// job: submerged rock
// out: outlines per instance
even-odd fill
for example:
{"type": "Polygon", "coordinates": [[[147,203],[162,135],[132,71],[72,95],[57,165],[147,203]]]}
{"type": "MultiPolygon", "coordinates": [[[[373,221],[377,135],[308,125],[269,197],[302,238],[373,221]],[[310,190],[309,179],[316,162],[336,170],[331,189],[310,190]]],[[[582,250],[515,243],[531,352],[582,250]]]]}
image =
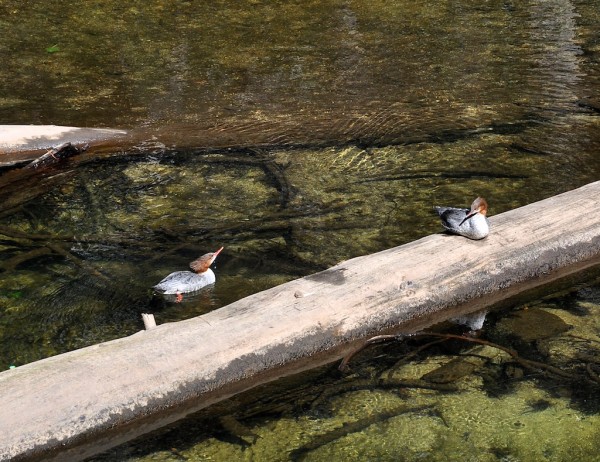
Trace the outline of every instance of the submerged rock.
{"type": "Polygon", "coordinates": [[[481,367],[485,364],[485,359],[472,357],[469,358],[459,357],[422,376],[422,380],[432,383],[436,383],[441,384],[454,382],[470,374],[481,367]]]}
{"type": "Polygon", "coordinates": [[[527,343],[552,337],[567,331],[572,327],[567,324],[559,317],[547,311],[534,308],[519,311],[501,320],[496,324],[495,329],[497,333],[504,336],[509,335],[514,336],[527,343]]]}

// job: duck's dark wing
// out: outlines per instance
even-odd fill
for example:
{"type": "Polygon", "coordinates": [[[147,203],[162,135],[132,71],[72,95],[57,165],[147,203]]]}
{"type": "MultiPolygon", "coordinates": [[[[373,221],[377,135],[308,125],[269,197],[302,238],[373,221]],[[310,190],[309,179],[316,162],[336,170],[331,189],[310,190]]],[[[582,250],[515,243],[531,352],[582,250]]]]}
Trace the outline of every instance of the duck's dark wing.
{"type": "Polygon", "coordinates": [[[458,230],[461,224],[470,211],[469,209],[456,208],[450,207],[433,207],[438,214],[442,222],[442,224],[447,230],[454,231],[458,230]]]}

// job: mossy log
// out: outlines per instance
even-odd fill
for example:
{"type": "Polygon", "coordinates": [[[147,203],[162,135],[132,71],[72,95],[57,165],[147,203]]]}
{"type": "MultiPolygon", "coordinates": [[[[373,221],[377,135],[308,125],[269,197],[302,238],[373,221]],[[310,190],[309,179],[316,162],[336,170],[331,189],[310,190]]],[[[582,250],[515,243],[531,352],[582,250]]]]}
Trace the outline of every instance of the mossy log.
{"type": "Polygon", "coordinates": [[[0,373],[0,396],[4,404],[0,411],[0,459],[22,460],[53,457],[63,460],[79,460],[124,442],[254,386],[339,359],[374,335],[416,332],[438,322],[485,308],[534,288],[600,264],[600,181],[490,218],[491,234],[481,242],[445,234],[431,235],[411,243],[370,255],[351,259],[325,271],[278,286],[190,320],[166,324],[127,337],[60,355],[0,373]]]}

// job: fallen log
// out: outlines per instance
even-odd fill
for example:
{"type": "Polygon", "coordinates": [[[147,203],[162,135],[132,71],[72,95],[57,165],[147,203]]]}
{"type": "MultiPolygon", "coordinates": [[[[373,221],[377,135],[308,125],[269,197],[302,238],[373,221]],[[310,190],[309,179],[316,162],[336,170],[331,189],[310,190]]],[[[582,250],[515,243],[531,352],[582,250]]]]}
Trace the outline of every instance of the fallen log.
{"type": "Polygon", "coordinates": [[[53,125],[0,125],[0,167],[5,167],[21,162],[26,162],[34,159],[44,152],[54,147],[68,142],[76,146],[81,145],[97,146],[123,139],[129,133],[124,130],[57,126],[53,125]]]}
{"type": "Polygon", "coordinates": [[[432,235],[402,246],[346,261],[325,271],[278,286],[190,320],[161,325],[124,338],[70,352],[0,373],[0,397],[5,404],[0,410],[0,459],[22,460],[47,459],[80,460],[172,422],[202,408],[257,385],[339,359],[375,335],[417,332],[440,321],[485,309],[503,300],[600,264],[600,181],[491,218],[491,235],[479,242],[444,234],[432,235]]]}

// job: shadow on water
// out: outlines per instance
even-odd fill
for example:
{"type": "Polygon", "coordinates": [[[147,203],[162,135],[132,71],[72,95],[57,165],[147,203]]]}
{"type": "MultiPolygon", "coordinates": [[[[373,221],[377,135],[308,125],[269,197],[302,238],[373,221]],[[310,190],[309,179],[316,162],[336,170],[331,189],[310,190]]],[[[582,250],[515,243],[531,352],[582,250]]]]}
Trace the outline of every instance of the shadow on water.
{"type": "MultiPolygon", "coordinates": [[[[153,312],[159,323],[195,317],[245,296],[357,256],[400,245],[441,230],[432,205],[467,206],[477,194],[487,197],[492,215],[568,190],[600,178],[598,2],[565,1],[415,2],[193,2],[189,1],[68,4],[53,1],[31,4],[9,0],[0,4],[0,25],[7,33],[0,45],[5,62],[0,71],[0,122],[122,127],[134,129],[141,144],[101,157],[84,155],[39,175],[24,177],[15,170],[0,175],[0,365],[6,368],[140,331],[142,312],[153,312]],[[218,280],[213,288],[179,304],[154,298],[151,287],[170,272],[187,268],[191,259],[225,245],[214,269],[218,280]]],[[[230,400],[180,425],[151,443],[147,441],[105,454],[100,460],[190,459],[256,460],[375,460],[582,460],[598,451],[596,388],[575,387],[571,382],[518,368],[495,350],[464,345],[457,350],[435,345],[404,365],[401,358],[422,345],[383,346],[354,365],[352,374],[341,377],[330,367],[230,400]],[[406,386],[455,358],[474,360],[455,381],[427,388],[406,386]],[[405,385],[382,387],[382,373],[405,385]]],[[[535,306],[574,328],[516,345],[526,353],[591,378],[597,374],[598,284],[535,306]]],[[[486,333],[497,343],[516,341],[500,318],[489,320],[486,333]]]]}

